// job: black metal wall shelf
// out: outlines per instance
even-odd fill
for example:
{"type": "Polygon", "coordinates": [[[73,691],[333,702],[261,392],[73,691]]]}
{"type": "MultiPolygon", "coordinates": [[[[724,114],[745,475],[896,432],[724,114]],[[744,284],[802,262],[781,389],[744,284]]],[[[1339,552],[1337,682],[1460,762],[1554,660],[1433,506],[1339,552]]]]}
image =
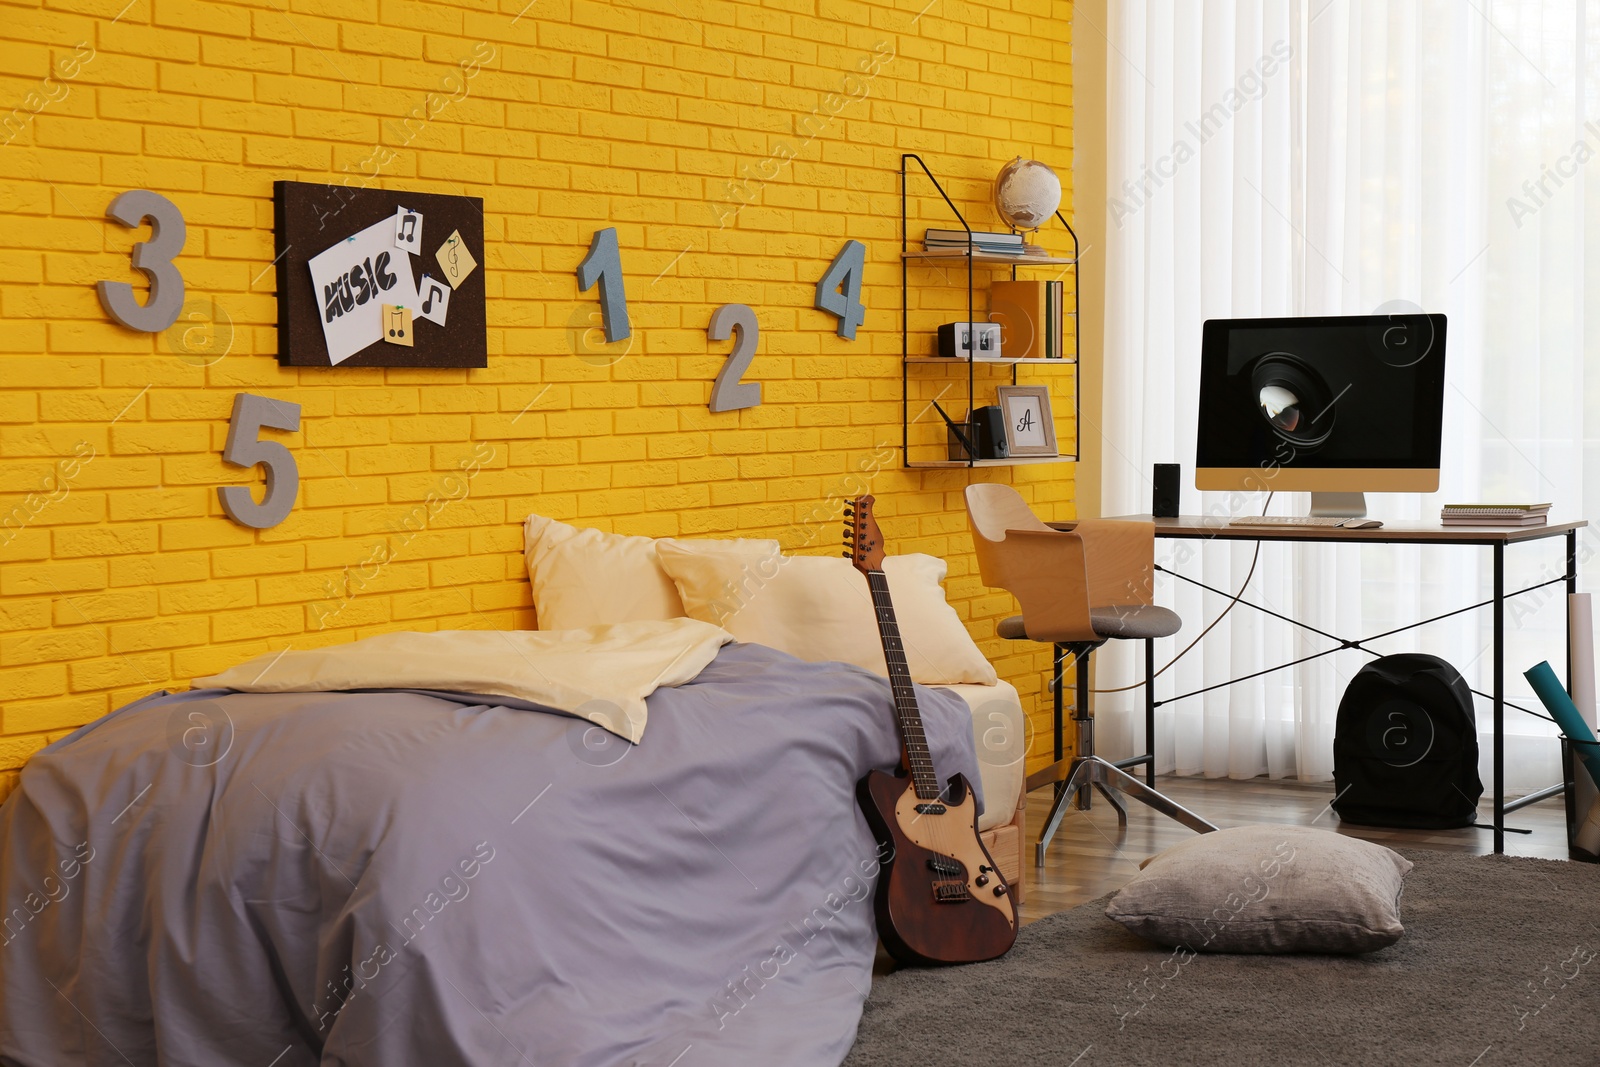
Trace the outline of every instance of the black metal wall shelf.
{"type": "Polygon", "coordinates": [[[1051,463],[1076,462],[1081,410],[1076,370],[1073,386],[1073,453],[1047,457],[1017,457],[1005,459],[912,459],[909,367],[939,364],[966,368],[966,409],[969,413],[974,405],[977,365],[1010,366],[1012,384],[1017,384],[1017,368],[1024,365],[1046,369],[1068,366],[1076,368],[1080,364],[1079,309],[1077,266],[1079,256],[1078,237],[1058,210],[1055,215],[1071,238],[1074,251],[1070,257],[999,254],[969,249],[912,250],[909,243],[908,184],[909,163],[920,169],[968,235],[973,229],[926,165],[916,154],[903,154],[901,169],[902,292],[902,459],[906,468],[944,468],[1018,466],[1051,463]],[[1013,281],[1020,267],[1068,267],[1071,310],[1063,314],[1072,320],[1072,357],[1059,359],[1023,358],[953,358],[910,354],[910,268],[948,265],[965,262],[968,322],[978,321],[974,314],[977,269],[1008,268],[1013,281]]]}

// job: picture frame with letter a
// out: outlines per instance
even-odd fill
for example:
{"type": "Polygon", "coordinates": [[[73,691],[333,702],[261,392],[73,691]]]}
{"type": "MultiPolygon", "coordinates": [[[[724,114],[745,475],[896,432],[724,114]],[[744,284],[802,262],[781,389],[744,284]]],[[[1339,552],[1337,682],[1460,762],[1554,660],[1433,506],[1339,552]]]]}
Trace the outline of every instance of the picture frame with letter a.
{"type": "Polygon", "coordinates": [[[474,197],[277,180],[274,184],[279,360],[284,367],[487,367],[486,298],[483,199],[474,197]]]}
{"type": "Polygon", "coordinates": [[[1054,457],[1059,455],[1048,387],[1042,386],[999,386],[997,390],[998,401],[1006,428],[1006,436],[1010,457],[1054,457]]]}

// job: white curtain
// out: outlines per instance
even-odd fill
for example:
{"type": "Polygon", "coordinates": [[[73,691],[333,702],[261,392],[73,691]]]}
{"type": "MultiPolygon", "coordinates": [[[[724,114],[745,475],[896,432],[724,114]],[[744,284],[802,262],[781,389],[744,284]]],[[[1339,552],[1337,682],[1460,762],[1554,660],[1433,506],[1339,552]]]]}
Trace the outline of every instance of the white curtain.
{"type": "MultiPolygon", "coordinates": [[[[1208,318],[1367,313],[1417,307],[1449,316],[1442,491],[1428,495],[1368,495],[1369,512],[1381,519],[1435,519],[1444,501],[1553,501],[1558,517],[1600,516],[1600,417],[1597,337],[1584,312],[1587,297],[1600,291],[1600,68],[1600,16],[1580,0],[1254,0],[1112,0],[1109,26],[1104,514],[1148,512],[1152,463],[1183,463],[1185,513],[1259,514],[1262,495],[1199,493],[1193,488],[1201,323],[1208,318]]],[[[1371,657],[1349,650],[1162,705],[1156,724],[1160,769],[1207,776],[1331,778],[1335,711],[1346,682],[1371,657]]],[[[1245,597],[1341,638],[1363,638],[1488,598],[1492,571],[1487,548],[1264,545],[1245,597]]],[[[1294,660],[1336,644],[1241,605],[1156,684],[1162,701],[1294,660]]],[[[1520,673],[1545,658],[1564,676],[1565,590],[1557,584],[1517,600],[1508,614],[1506,672],[1509,699],[1538,708],[1520,673]]],[[[1380,652],[1421,651],[1443,656],[1483,693],[1492,691],[1491,616],[1483,609],[1373,643],[1380,652]]],[[[1559,780],[1559,752],[1550,723],[1507,710],[1507,789],[1515,795],[1559,780]]],[[[1250,543],[1158,542],[1158,562],[1218,590],[1237,591],[1255,553],[1250,543]]],[[[1186,620],[1179,637],[1157,644],[1157,664],[1165,663],[1223,609],[1227,599],[1164,576],[1157,594],[1186,620]]],[[[1099,697],[1101,750],[1115,756],[1143,750],[1143,694],[1137,691],[1099,697]]],[[[1507,587],[1518,588],[1562,573],[1564,540],[1554,538],[1507,549],[1507,587]]],[[[1134,649],[1103,650],[1096,688],[1129,683],[1140,675],[1134,649]]],[[[1596,537],[1580,536],[1580,590],[1594,589],[1596,537]]],[[[1491,705],[1477,700],[1484,783],[1489,786],[1491,705]]],[[[1278,494],[1272,513],[1305,513],[1305,494],[1278,494]]]]}

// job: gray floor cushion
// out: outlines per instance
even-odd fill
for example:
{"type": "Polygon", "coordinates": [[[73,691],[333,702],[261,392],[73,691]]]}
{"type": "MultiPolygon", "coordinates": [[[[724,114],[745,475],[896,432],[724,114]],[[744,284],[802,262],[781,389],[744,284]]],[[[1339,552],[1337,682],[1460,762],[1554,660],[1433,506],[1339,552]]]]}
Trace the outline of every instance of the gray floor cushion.
{"type": "Polygon", "coordinates": [[[1398,909],[1403,879],[1413,864],[1388,848],[1321,829],[1278,825],[1256,825],[1216,831],[1179,844],[1146,861],[1139,874],[1111,899],[1105,914],[1145,940],[1197,952],[1272,953],[1308,952],[1364,953],[1395,943],[1404,933],[1398,909]]]}

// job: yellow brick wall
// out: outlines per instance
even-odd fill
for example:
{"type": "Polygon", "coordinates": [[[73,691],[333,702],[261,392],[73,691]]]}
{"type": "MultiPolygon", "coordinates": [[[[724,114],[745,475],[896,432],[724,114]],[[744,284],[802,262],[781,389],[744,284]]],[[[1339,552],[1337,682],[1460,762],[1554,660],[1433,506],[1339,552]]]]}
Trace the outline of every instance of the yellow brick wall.
{"type": "MultiPolygon", "coordinates": [[[[531,511],[630,534],[779,536],[793,550],[834,551],[839,497],[901,437],[899,153],[919,152],[979,225],[994,225],[988,181],[1014,155],[1043,159],[1067,180],[1063,208],[1071,218],[1070,0],[445,0],[48,0],[0,5],[0,484],[0,544],[0,795],[36,748],[130,699],[268,650],[331,643],[396,629],[532,626],[519,523],[531,511]],[[485,199],[490,364],[482,371],[280,369],[276,358],[271,185],[276,178],[475,195],[485,199]],[[193,313],[163,336],[127,331],[108,320],[94,293],[96,280],[144,282],[127,264],[137,234],[102,217],[115,194],[144,187],[173,199],[189,223],[181,267],[193,313]],[[302,404],[302,430],[273,436],[293,450],[303,482],[292,516],[273,530],[248,531],[223,517],[214,487],[258,480],[220,460],[233,396],[245,390],[302,404]],[[725,302],[749,303],[763,331],[749,377],[766,391],[760,408],[712,415],[706,400],[729,345],[706,340],[710,311],[725,302]],[[619,229],[634,339],[607,347],[585,333],[597,303],[573,277],[593,230],[619,229]],[[866,324],[851,343],[812,305],[815,280],[848,238],[867,244],[866,324]],[[473,456],[483,468],[415,534],[403,532],[405,515],[473,456]]],[[[892,550],[933,552],[950,560],[949,596],[1000,671],[1035,701],[1047,657],[994,639],[993,622],[1014,607],[977,581],[960,498],[967,471],[905,471],[896,456],[870,479],[892,550]]],[[[1015,483],[1051,518],[1073,516],[1072,464],[978,472],[1015,483]]],[[[923,268],[913,305],[931,323],[966,300],[923,268]]],[[[1023,375],[1054,384],[1063,451],[1072,446],[1070,373],[1023,375]]],[[[937,395],[932,377],[918,369],[913,395],[937,395]]],[[[935,200],[912,209],[946,225],[935,200]]]]}

